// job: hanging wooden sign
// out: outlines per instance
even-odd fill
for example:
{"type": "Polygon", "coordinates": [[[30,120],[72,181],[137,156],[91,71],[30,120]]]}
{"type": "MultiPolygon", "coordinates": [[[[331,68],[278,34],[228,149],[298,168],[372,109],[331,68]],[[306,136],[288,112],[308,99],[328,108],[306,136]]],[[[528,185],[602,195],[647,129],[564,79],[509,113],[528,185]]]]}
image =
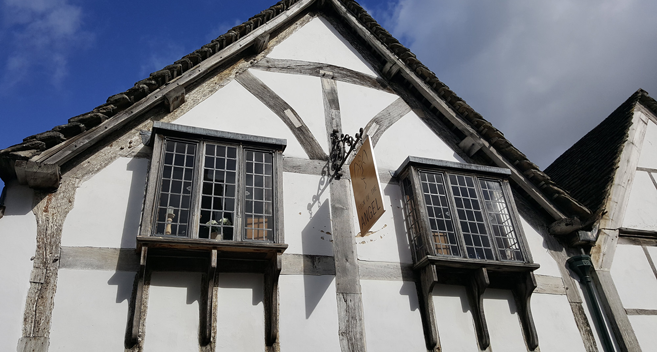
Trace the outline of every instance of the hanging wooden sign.
{"type": "Polygon", "coordinates": [[[380,186],[380,181],[372,146],[369,138],[367,138],[354,158],[349,167],[350,171],[353,191],[359,222],[361,235],[365,235],[372,227],[385,211],[382,192],[380,186]]]}

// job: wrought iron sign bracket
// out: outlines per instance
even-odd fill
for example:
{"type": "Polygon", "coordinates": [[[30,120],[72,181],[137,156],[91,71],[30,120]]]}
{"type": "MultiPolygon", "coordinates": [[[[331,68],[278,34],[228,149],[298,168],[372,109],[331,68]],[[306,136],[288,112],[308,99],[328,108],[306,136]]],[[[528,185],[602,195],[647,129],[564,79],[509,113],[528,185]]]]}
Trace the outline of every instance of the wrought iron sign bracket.
{"type": "Polygon", "coordinates": [[[332,177],[338,180],[342,178],[342,167],[351,153],[363,136],[363,128],[360,128],[358,133],[353,137],[343,134],[339,134],[338,130],[335,128],[331,134],[331,150],[329,158],[331,167],[330,171],[332,177]],[[349,148],[347,151],[347,145],[349,148]]]}

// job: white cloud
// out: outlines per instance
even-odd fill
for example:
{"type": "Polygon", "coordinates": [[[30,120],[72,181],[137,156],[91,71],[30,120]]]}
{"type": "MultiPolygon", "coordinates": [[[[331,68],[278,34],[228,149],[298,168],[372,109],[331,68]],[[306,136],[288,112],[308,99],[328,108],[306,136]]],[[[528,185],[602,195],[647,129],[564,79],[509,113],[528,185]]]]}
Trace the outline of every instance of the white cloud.
{"type": "Polygon", "coordinates": [[[409,46],[438,77],[503,132],[521,150],[543,168],[609,114],[638,88],[643,88],[657,96],[657,29],[652,18],[657,11],[657,2],[649,0],[584,0],[580,1],[556,0],[545,2],[512,0],[500,1],[443,1],[401,0],[392,4],[386,13],[373,13],[392,34],[409,46]]]}
{"type": "Polygon", "coordinates": [[[44,71],[51,84],[58,86],[68,73],[68,64],[69,58],[78,49],[87,45],[93,41],[93,35],[83,29],[83,13],[81,7],[69,4],[67,0],[6,0],[1,5],[3,12],[3,25],[1,30],[0,43],[5,48],[4,53],[0,55],[0,64],[4,65],[4,73],[0,79],[0,92],[5,91],[28,79],[31,71],[44,71]]]}

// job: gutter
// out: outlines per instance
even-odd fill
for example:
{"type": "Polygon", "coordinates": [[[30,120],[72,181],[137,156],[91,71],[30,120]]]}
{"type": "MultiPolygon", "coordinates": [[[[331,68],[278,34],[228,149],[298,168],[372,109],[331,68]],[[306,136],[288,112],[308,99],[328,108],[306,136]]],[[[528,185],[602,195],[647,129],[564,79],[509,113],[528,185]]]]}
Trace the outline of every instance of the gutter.
{"type": "Polygon", "coordinates": [[[572,257],[567,260],[567,264],[570,269],[578,275],[579,281],[584,287],[592,307],[588,310],[590,310],[596,323],[599,328],[599,336],[605,352],[614,352],[615,350],[612,342],[612,338],[608,329],[604,318],[604,314],[602,310],[602,304],[599,299],[592,282],[592,278],[591,273],[595,272],[590,256],[585,254],[572,257]]]}

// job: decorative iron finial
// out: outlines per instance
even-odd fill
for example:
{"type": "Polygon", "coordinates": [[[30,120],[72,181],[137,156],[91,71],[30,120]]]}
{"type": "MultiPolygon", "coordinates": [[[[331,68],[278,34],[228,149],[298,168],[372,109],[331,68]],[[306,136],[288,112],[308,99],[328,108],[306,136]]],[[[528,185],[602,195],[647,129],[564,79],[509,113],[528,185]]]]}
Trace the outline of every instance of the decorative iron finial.
{"type": "Polygon", "coordinates": [[[341,179],[342,173],[341,169],[350,154],[361,139],[363,135],[363,128],[360,128],[358,133],[353,137],[343,134],[337,135],[339,134],[338,130],[333,130],[331,137],[331,150],[330,154],[331,170],[331,176],[338,180],[341,179]],[[346,146],[349,146],[349,151],[346,150],[346,146]]]}

